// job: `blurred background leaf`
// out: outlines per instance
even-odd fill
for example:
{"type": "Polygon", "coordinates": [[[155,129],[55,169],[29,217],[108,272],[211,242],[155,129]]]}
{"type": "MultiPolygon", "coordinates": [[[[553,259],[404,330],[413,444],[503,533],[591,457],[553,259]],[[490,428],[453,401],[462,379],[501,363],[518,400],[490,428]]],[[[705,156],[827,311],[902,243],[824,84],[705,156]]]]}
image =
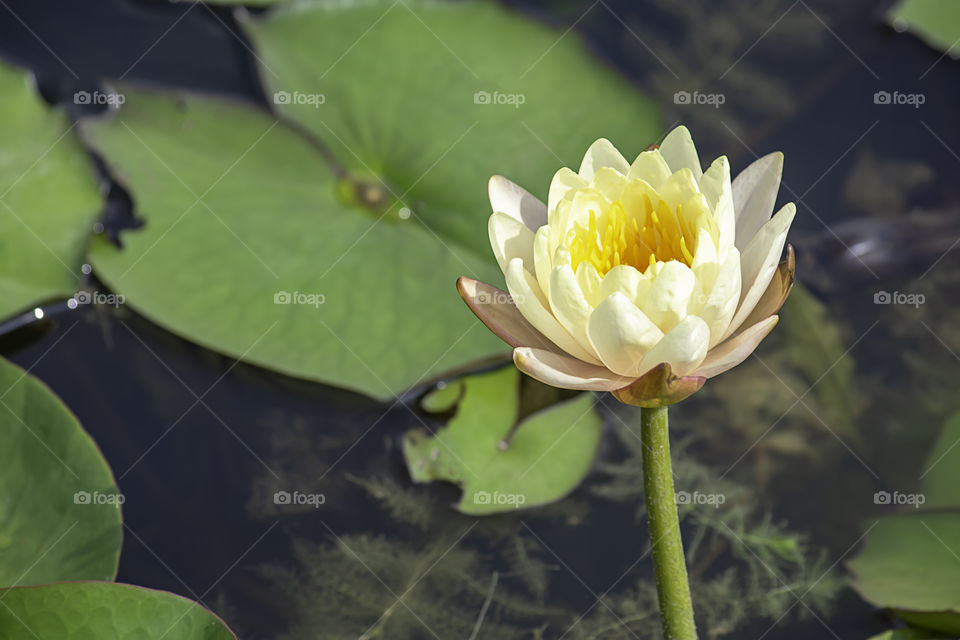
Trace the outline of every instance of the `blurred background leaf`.
{"type": "Polygon", "coordinates": [[[61,111],[49,107],[37,93],[32,74],[0,63],[0,123],[0,220],[0,320],[37,304],[72,295],[79,289],[82,262],[101,203],[92,163],[73,135],[73,126],[61,111]]]}

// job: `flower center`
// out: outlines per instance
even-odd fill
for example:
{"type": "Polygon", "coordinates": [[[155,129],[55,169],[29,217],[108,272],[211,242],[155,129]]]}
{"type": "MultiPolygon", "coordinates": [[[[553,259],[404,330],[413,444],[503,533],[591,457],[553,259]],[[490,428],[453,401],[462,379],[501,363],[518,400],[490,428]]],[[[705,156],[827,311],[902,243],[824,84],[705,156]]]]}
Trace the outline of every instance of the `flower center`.
{"type": "Polygon", "coordinates": [[[575,271],[581,262],[588,262],[594,266],[601,277],[614,267],[620,265],[629,265],[642,272],[658,262],[679,261],[689,266],[694,262],[691,249],[696,247],[696,222],[685,215],[680,204],[673,209],[661,198],[654,204],[648,195],[644,194],[626,206],[619,200],[612,203],[608,209],[598,215],[596,211],[590,209],[587,225],[575,223],[568,233],[566,244],[571,254],[571,265],[575,271]]]}

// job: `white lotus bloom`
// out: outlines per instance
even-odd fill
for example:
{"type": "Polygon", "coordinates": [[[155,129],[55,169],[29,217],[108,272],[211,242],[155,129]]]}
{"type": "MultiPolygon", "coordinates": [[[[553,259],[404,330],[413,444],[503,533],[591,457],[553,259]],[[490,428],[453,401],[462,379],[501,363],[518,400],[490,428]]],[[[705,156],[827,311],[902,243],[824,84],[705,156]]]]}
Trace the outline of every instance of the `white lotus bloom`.
{"type": "Polygon", "coordinates": [[[588,149],[578,173],[564,167],[553,177],[546,204],[504,177],[494,176],[488,186],[493,213],[489,220],[489,239],[510,293],[465,277],[457,281],[460,293],[477,316],[495,333],[514,347],[514,362],[519,369],[544,383],[563,388],[614,391],[623,401],[651,406],[673,402],[696,391],[705,380],[741,363],[774,326],[793,280],[793,252],[777,267],[796,208],[791,202],[770,218],[780,183],[783,155],[775,152],[756,161],[731,182],[728,158],[720,157],[704,172],[688,129],[679,127],[670,132],[659,147],[648,149],[630,163],[605,138],[597,141],[588,149]]]}

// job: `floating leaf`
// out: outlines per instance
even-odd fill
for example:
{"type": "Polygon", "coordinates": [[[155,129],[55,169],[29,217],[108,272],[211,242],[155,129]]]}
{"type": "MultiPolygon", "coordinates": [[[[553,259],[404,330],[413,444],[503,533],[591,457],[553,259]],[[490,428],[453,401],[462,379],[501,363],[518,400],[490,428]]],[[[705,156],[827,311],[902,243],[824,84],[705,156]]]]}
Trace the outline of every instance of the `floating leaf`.
{"type": "Polygon", "coordinates": [[[960,508],[960,413],[956,413],[946,422],[922,470],[923,478],[923,493],[926,499],[924,508],[960,508]]]}
{"type": "Polygon", "coordinates": [[[610,138],[627,154],[637,154],[664,134],[656,106],[608,68],[597,63],[574,34],[563,34],[491,2],[372,1],[362,2],[305,2],[284,6],[260,19],[251,16],[242,21],[257,51],[262,78],[280,113],[297,121],[325,141],[343,164],[361,174],[375,173],[412,212],[414,222],[429,229],[457,253],[471,250],[484,257],[491,256],[485,229],[489,210],[485,185],[492,174],[503,174],[545,200],[549,180],[564,163],[577,167],[587,147],[600,136],[610,138]]]}
{"type": "Polygon", "coordinates": [[[0,63],[0,121],[3,125],[0,129],[0,271],[4,276],[0,282],[0,319],[37,304],[77,292],[84,251],[101,203],[93,169],[86,154],[78,143],[64,114],[47,106],[36,92],[32,75],[0,63]]]}
{"type": "Polygon", "coordinates": [[[77,582],[7,589],[0,591],[0,640],[16,640],[27,638],[38,640],[91,640],[95,638],[126,638],[140,640],[159,640],[166,638],[181,640],[237,640],[234,635],[219,618],[198,604],[171,593],[122,584],[105,582],[77,582]]]}
{"type": "Polygon", "coordinates": [[[338,201],[335,182],[321,156],[301,137],[261,112],[237,103],[196,97],[182,99],[124,88],[126,101],[118,118],[85,123],[85,134],[105,154],[116,176],[132,189],[146,228],[124,235],[125,249],[119,250],[103,240],[95,243],[90,257],[98,274],[133,307],[153,321],[204,346],[290,375],[323,381],[386,399],[426,376],[504,351],[504,345],[485,331],[470,331],[478,324],[457,296],[453,283],[466,266],[492,277],[496,267],[466,253],[456,257],[421,226],[400,220],[379,223],[365,211],[338,201]]]}
{"type": "Polygon", "coordinates": [[[891,609],[905,620],[920,627],[954,635],[960,635],[960,561],[955,550],[960,549],[960,470],[958,447],[960,440],[960,414],[956,414],[946,424],[923,469],[924,478],[920,493],[925,499],[915,512],[884,517],[870,530],[864,549],[848,565],[854,574],[854,588],[867,600],[878,606],[891,609]]]}
{"type": "Polygon", "coordinates": [[[14,365],[0,358],[0,463],[0,586],[32,585],[60,580],[111,579],[115,576],[122,538],[120,505],[122,501],[111,472],[92,439],[84,432],[78,421],[46,386],[14,365]]]}
{"type": "Polygon", "coordinates": [[[950,54],[952,57],[960,56],[960,4],[953,0],[900,0],[887,15],[887,20],[899,31],[909,30],[919,37],[932,47],[950,54]]]}
{"type": "Polygon", "coordinates": [[[908,628],[897,629],[889,630],[870,638],[869,640],[932,640],[945,639],[947,636],[936,633],[918,629],[908,628]]]}
{"type": "Polygon", "coordinates": [[[960,513],[919,513],[884,517],[869,533],[865,546],[859,555],[847,564],[854,574],[854,588],[868,601],[878,606],[891,609],[904,619],[913,624],[945,633],[960,634],[960,564],[953,549],[960,549],[960,513]]]}
{"type": "Polygon", "coordinates": [[[602,429],[602,421],[593,407],[593,394],[581,394],[573,399],[533,413],[517,425],[519,398],[519,372],[512,366],[463,379],[465,390],[451,421],[433,436],[420,428],[405,435],[403,449],[408,468],[414,482],[447,481],[461,485],[464,491],[457,508],[466,514],[483,515],[546,504],[560,499],[576,487],[593,464],[602,429]],[[500,445],[514,430],[517,424],[506,450],[500,445]]]}
{"type": "Polygon", "coordinates": [[[508,174],[544,197],[551,176],[564,162],[575,164],[595,137],[611,136],[626,150],[638,152],[661,135],[656,107],[620,78],[588,57],[577,41],[491,4],[372,3],[304,4],[271,12],[263,21],[244,17],[271,92],[290,91],[284,112],[325,143],[325,155],[292,130],[242,105],[195,97],[176,99],[129,90],[118,118],[89,124],[84,131],[115,173],[131,190],[146,229],[125,234],[125,251],[98,241],[91,256],[99,275],[131,305],[157,323],[200,344],[288,374],[342,386],[384,399],[437,374],[507,351],[485,331],[470,331],[478,324],[454,293],[452,283],[462,274],[493,282],[501,279],[484,231],[489,213],[485,184],[492,173],[508,174]],[[505,38],[512,43],[509,50],[489,45],[505,38]],[[274,295],[294,303],[275,306],[274,295]]]}

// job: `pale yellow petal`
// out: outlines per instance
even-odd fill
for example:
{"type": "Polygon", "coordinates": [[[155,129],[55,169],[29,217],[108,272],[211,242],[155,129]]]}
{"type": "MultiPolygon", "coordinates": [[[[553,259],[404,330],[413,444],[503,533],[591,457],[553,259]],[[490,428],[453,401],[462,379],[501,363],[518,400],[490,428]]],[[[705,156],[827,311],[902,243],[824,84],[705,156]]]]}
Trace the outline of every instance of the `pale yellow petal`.
{"type": "Polygon", "coordinates": [[[642,152],[636,159],[631,166],[628,175],[631,178],[641,179],[656,189],[659,188],[662,183],[668,179],[672,172],[669,166],[658,149],[651,150],[642,152]]]}
{"type": "Polygon", "coordinates": [[[586,326],[593,308],[587,300],[580,287],[572,268],[568,265],[556,266],[551,274],[551,279],[549,301],[551,310],[556,318],[567,331],[582,347],[592,355],[596,357],[595,353],[586,333],[586,326]]]}
{"type": "Polygon", "coordinates": [[[688,266],[678,261],[671,261],[657,265],[660,269],[653,278],[649,289],[640,306],[641,310],[665,333],[671,330],[687,316],[688,306],[695,288],[695,276],[688,266]]]}
{"type": "Polygon", "coordinates": [[[641,375],[661,363],[669,363],[673,374],[680,376],[686,375],[696,369],[704,359],[707,353],[709,338],[709,329],[703,320],[695,316],[689,316],[670,331],[646,354],[641,362],[639,369],[641,375]]]}
{"type": "Polygon", "coordinates": [[[620,377],[601,366],[591,365],[570,357],[549,351],[521,347],[514,350],[514,363],[520,371],[548,385],[561,388],[597,391],[610,391],[630,385],[633,379],[620,377]]]}
{"type": "Polygon", "coordinates": [[[548,303],[535,279],[524,266],[521,259],[514,259],[510,263],[505,274],[507,286],[514,303],[528,322],[562,350],[576,358],[599,365],[601,361],[595,355],[580,346],[578,342],[567,332],[550,311],[548,303]]]}
{"type": "Polygon", "coordinates": [[[496,259],[502,271],[506,272],[506,268],[512,258],[521,258],[529,269],[534,267],[534,233],[521,221],[505,213],[495,211],[488,220],[488,233],[491,246],[496,259]]]}
{"type": "Polygon", "coordinates": [[[602,138],[594,142],[587,151],[580,166],[579,175],[586,180],[590,180],[596,171],[603,167],[609,167],[625,175],[629,172],[629,164],[609,140],[602,138]]]}
{"type": "Polygon", "coordinates": [[[701,163],[691,136],[686,127],[678,126],[667,135],[659,147],[660,152],[673,172],[686,168],[691,170],[695,178],[699,181],[702,171],[701,163]]]}
{"type": "Polygon", "coordinates": [[[741,172],[732,182],[733,200],[736,212],[736,246],[742,251],[763,225],[769,220],[774,207],[781,180],[784,156],[779,152],[775,152],[758,159],[741,172]]]}
{"type": "Polygon", "coordinates": [[[643,358],[665,335],[636,306],[628,297],[618,291],[603,300],[592,314],[588,322],[588,335],[595,350],[606,367],[618,374],[626,376],[638,376],[643,358]]]}
{"type": "Polygon", "coordinates": [[[756,305],[776,271],[783,249],[788,231],[795,215],[796,209],[793,203],[788,203],[769,221],[759,231],[741,254],[741,268],[742,278],[741,299],[737,310],[726,332],[727,337],[737,330],[756,305]]]}
{"type": "Polygon", "coordinates": [[[752,353],[767,334],[771,331],[778,321],[778,316],[774,315],[749,327],[741,333],[727,340],[711,350],[693,375],[710,378],[726,371],[741,363],[752,353]]]}
{"type": "Polygon", "coordinates": [[[491,285],[462,276],[457,282],[458,291],[463,299],[478,318],[496,335],[513,347],[526,346],[549,350],[558,351],[558,347],[539,332],[527,321],[514,304],[510,294],[491,285]]]}
{"type": "Polygon", "coordinates": [[[543,202],[522,188],[503,176],[495,175],[490,178],[488,185],[488,190],[491,207],[494,212],[502,212],[521,222],[531,230],[535,232],[539,227],[547,223],[547,208],[543,202]]]}

